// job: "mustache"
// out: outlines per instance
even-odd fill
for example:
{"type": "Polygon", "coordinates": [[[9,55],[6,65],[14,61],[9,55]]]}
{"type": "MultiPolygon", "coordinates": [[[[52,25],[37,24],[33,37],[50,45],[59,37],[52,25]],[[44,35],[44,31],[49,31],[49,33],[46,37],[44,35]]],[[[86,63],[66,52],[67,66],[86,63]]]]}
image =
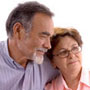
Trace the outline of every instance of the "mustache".
{"type": "Polygon", "coordinates": [[[41,51],[46,53],[48,50],[49,49],[43,48],[38,48],[35,50],[41,51]]]}

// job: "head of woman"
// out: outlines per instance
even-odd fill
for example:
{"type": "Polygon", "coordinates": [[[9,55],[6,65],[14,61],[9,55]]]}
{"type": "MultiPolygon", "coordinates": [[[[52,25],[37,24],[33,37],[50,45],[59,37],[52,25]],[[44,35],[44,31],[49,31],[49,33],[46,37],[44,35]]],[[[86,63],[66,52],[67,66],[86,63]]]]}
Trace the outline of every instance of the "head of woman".
{"type": "Polygon", "coordinates": [[[51,43],[52,47],[47,53],[48,56],[51,61],[52,63],[53,61],[54,66],[56,66],[61,72],[65,74],[65,73],[78,72],[81,70],[82,66],[82,53],[81,55],[82,43],[83,43],[81,37],[79,33],[76,29],[72,28],[55,28],[55,32],[51,40],[51,43]]]}

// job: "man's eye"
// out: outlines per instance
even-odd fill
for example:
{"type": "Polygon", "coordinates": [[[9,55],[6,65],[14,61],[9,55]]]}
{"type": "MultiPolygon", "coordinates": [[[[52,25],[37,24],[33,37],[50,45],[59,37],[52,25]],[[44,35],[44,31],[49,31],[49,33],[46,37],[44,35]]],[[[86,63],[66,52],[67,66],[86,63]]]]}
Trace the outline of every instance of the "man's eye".
{"type": "Polygon", "coordinates": [[[43,38],[47,38],[47,36],[46,35],[42,35],[39,37],[43,38]]]}

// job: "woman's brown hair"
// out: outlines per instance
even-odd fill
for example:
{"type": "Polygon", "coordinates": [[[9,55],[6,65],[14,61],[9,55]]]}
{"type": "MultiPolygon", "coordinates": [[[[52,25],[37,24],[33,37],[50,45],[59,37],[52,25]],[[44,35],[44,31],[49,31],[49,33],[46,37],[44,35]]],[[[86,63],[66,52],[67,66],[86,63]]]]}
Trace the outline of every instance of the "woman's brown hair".
{"type": "Polygon", "coordinates": [[[49,51],[48,49],[47,56],[50,58],[48,59],[52,59],[53,58],[53,54],[52,54],[54,49],[58,43],[61,37],[68,36],[69,36],[76,40],[79,46],[82,47],[83,42],[81,38],[81,36],[78,31],[74,28],[62,28],[56,27],[58,28],[54,28],[54,34],[51,39],[51,45],[52,47],[49,51]]]}

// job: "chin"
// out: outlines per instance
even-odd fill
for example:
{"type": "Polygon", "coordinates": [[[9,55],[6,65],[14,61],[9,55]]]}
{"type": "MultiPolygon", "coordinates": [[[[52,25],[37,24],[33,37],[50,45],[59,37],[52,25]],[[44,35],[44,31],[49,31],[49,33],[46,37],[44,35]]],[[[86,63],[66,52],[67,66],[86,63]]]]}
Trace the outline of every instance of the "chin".
{"type": "Polygon", "coordinates": [[[36,62],[34,63],[41,64],[43,63],[44,57],[43,56],[36,56],[34,61],[36,62]]]}
{"type": "Polygon", "coordinates": [[[35,53],[37,52],[34,53],[28,58],[38,64],[42,64],[44,59],[44,56],[40,54],[35,53]]]}

